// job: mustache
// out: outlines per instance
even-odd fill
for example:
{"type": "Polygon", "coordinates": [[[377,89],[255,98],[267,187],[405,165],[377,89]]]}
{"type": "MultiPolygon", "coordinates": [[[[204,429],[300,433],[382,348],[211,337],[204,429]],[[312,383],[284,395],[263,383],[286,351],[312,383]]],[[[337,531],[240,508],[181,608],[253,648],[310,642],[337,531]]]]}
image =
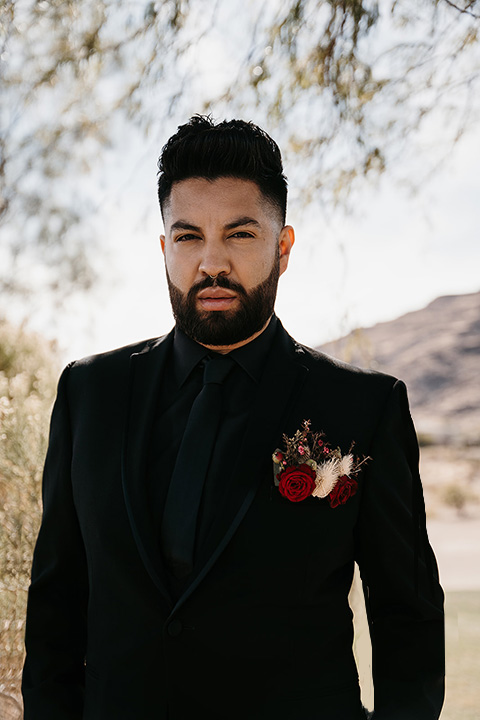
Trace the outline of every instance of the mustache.
{"type": "Polygon", "coordinates": [[[235,282],[224,276],[220,275],[213,278],[208,276],[192,286],[188,292],[188,298],[194,298],[202,290],[215,286],[231,290],[241,296],[246,297],[247,293],[241,284],[235,282]]]}

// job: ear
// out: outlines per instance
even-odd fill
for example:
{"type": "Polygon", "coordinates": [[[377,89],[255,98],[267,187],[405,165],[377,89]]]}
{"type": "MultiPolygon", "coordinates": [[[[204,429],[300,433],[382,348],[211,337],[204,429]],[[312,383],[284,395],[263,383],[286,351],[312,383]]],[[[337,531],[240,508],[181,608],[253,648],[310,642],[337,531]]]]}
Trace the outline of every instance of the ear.
{"type": "Polygon", "coordinates": [[[288,265],[290,253],[295,241],[295,234],[292,226],[287,225],[282,228],[280,233],[278,242],[279,246],[280,266],[280,275],[284,273],[288,265]]]}
{"type": "Polygon", "coordinates": [[[164,235],[160,235],[160,242],[163,255],[165,255],[165,237],[164,235]]]}

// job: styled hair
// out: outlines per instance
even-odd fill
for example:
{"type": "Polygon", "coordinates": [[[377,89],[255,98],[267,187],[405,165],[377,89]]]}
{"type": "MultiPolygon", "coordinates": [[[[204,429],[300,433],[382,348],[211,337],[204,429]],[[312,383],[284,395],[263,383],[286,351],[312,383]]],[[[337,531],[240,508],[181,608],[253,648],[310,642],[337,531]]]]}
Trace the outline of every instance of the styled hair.
{"type": "Polygon", "coordinates": [[[279,213],[284,225],[286,216],[287,190],[287,181],[283,171],[281,155],[278,145],[268,134],[255,124],[237,119],[216,123],[208,116],[194,115],[186,124],[179,126],[177,132],[166,142],[158,161],[158,197],[162,215],[174,182],[195,177],[212,180],[222,177],[229,177],[245,179],[255,182],[264,196],[279,213]]]}

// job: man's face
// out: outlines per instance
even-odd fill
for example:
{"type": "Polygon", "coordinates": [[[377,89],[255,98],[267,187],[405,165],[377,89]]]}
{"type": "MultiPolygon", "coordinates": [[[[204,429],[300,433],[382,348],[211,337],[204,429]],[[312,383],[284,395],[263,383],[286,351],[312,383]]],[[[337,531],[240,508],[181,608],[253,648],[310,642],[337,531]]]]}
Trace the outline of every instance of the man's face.
{"type": "Polygon", "coordinates": [[[288,226],[282,227],[279,214],[264,197],[256,184],[252,181],[227,177],[211,181],[203,178],[190,178],[174,184],[164,210],[165,236],[161,236],[172,306],[178,326],[197,341],[209,347],[232,349],[249,341],[263,330],[273,312],[278,278],[286,269],[290,251],[294,241],[293,229],[288,226]]]}

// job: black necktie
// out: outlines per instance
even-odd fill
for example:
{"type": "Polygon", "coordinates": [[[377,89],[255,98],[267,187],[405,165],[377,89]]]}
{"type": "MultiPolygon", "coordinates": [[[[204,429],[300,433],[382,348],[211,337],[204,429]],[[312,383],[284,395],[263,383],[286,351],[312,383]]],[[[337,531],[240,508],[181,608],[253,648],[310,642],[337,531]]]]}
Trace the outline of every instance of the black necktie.
{"type": "Polygon", "coordinates": [[[204,484],[216,438],[221,412],[221,385],[235,362],[226,355],[215,355],[206,357],[203,380],[204,386],[193,403],[179,450],[167,495],[162,521],[161,538],[163,554],[174,576],[179,580],[186,577],[192,572],[195,537],[198,513],[204,484]]]}

